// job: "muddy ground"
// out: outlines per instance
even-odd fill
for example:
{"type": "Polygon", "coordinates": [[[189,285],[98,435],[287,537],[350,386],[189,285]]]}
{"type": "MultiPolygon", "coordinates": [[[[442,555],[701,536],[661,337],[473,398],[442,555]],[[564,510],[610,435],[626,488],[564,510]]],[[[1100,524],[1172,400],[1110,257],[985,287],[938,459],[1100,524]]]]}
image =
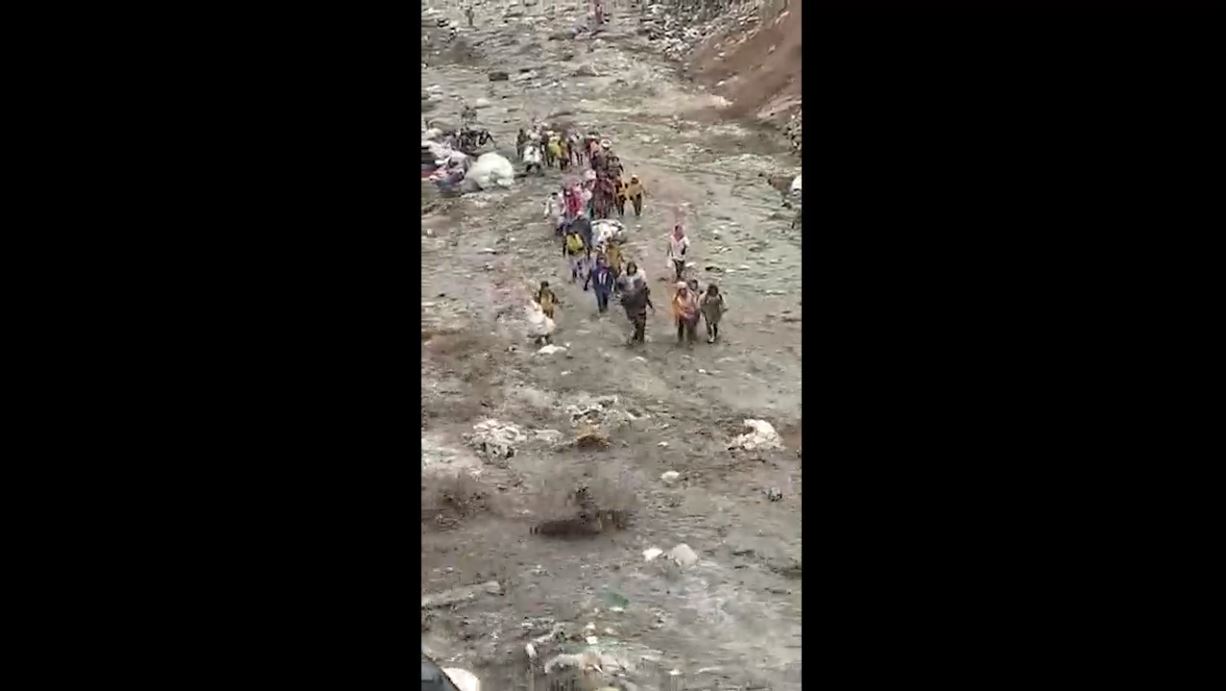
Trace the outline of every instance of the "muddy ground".
{"type": "Polygon", "coordinates": [[[559,653],[605,653],[602,669],[577,678],[577,688],[801,688],[801,237],[778,193],[755,175],[801,172],[781,134],[712,117],[719,100],[684,79],[650,51],[631,11],[615,15],[605,31],[570,33],[587,22],[578,9],[519,7],[508,14],[487,4],[452,41],[434,22],[440,16],[465,25],[460,7],[423,10],[423,80],[425,117],[457,122],[462,100],[479,106],[479,122],[494,133],[499,151],[515,163],[515,132],[537,116],[599,130],[650,192],[642,219],[630,215],[627,255],[646,268],[658,310],[649,316],[647,345],[625,346],[631,327],[620,307],[598,316],[594,296],[569,283],[559,244],[543,215],[543,201],[560,180],[560,172],[517,180],[513,188],[443,200],[423,182],[422,239],[422,580],[424,596],[495,580],[499,590],[422,611],[422,642],[447,665],[475,670],[486,689],[549,689],[542,665],[559,653]],[[691,276],[719,283],[729,302],[720,344],[677,347],[669,316],[665,234],[680,213],[692,239],[691,276]],[[565,498],[578,484],[587,484],[600,504],[630,512],[630,524],[591,538],[563,539],[530,534],[531,525],[572,511],[565,498]],[[527,337],[523,307],[540,280],[550,280],[562,299],[555,341],[567,351],[541,355],[527,337]],[[516,425],[523,435],[510,458],[475,448],[474,426],[488,419],[516,425]],[[767,420],[782,434],[783,449],[752,451],[728,448],[746,418],[767,420]],[[664,556],[646,562],[642,552],[654,546],[668,551],[683,542],[697,552],[699,562],[682,568],[664,556]],[[609,439],[608,447],[572,443],[585,431],[609,439]],[[493,69],[509,72],[509,81],[489,81],[493,69]],[[525,644],[536,639],[537,660],[529,660],[525,644]]]}

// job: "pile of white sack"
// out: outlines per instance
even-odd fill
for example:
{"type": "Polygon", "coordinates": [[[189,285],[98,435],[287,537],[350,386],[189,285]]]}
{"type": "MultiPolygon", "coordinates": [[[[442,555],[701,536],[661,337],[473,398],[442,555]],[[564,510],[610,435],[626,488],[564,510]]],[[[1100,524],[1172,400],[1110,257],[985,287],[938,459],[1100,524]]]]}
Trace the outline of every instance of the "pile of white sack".
{"type": "Polygon", "coordinates": [[[512,187],[515,171],[513,166],[505,157],[493,152],[481,154],[469,167],[465,180],[476,185],[478,189],[489,189],[496,186],[505,188],[512,187]]]}
{"type": "Polygon", "coordinates": [[[625,226],[619,221],[611,219],[600,219],[592,222],[592,241],[594,246],[601,247],[611,240],[615,242],[625,242],[625,226]]]}
{"type": "Polygon", "coordinates": [[[543,313],[541,306],[535,301],[530,300],[526,307],[526,316],[528,323],[528,336],[533,339],[542,338],[549,336],[554,332],[555,328],[554,321],[543,313]]]}

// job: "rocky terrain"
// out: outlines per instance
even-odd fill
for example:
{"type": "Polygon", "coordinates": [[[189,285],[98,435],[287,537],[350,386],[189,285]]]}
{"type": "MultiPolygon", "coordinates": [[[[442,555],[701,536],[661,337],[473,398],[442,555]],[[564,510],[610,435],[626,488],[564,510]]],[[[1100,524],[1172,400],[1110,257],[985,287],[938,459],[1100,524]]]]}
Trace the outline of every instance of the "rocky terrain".
{"type": "Polygon", "coordinates": [[[422,219],[421,563],[423,643],[440,665],[474,670],[486,689],[801,689],[801,235],[779,193],[759,176],[800,173],[791,142],[778,128],[729,111],[732,102],[663,54],[661,42],[642,30],[651,6],[612,6],[610,24],[593,28],[581,4],[477,5],[472,29],[459,6],[441,4],[422,10],[423,107],[426,118],[457,122],[462,102],[474,106],[500,153],[515,161],[515,132],[535,119],[601,132],[650,192],[643,217],[628,216],[628,256],[646,269],[658,310],[649,317],[647,345],[626,347],[630,326],[618,305],[599,315],[592,294],[568,283],[559,245],[543,215],[543,201],[565,173],[518,178],[513,187],[444,199],[423,182],[422,219]],[[718,282],[730,303],[719,343],[677,347],[668,314],[665,232],[676,219],[686,223],[693,245],[688,271],[703,283],[718,282]],[[539,281],[550,280],[561,300],[553,348],[536,347],[527,336],[524,308],[539,281]],[[583,509],[584,525],[567,526],[583,509]]]}

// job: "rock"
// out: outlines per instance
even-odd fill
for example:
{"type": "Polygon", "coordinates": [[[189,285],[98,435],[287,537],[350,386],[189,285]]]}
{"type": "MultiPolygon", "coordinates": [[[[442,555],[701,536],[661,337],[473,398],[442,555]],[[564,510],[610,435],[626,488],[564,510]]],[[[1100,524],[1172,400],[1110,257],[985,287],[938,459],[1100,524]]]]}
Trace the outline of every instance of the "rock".
{"type": "Polygon", "coordinates": [[[475,102],[475,108],[481,108],[490,106],[490,101],[485,98],[479,97],[475,102]]]}
{"type": "Polygon", "coordinates": [[[549,344],[544,346],[537,351],[537,354],[542,355],[552,355],[561,352],[565,352],[567,348],[551,344],[549,344]]]}
{"type": "Polygon", "coordinates": [[[536,441],[540,441],[552,444],[561,441],[563,436],[560,431],[551,429],[544,429],[534,431],[534,437],[536,441]]]}
{"type": "Polygon", "coordinates": [[[665,448],[669,446],[669,445],[667,441],[662,441],[658,443],[658,447],[665,448]]]}
{"type": "Polygon", "coordinates": [[[667,471],[661,475],[661,481],[667,484],[671,484],[678,480],[681,474],[676,471],[667,471]]]}
{"type": "Polygon", "coordinates": [[[590,64],[583,64],[575,70],[572,74],[574,76],[594,77],[599,76],[595,69],[590,64]]]}
{"type": "Polygon", "coordinates": [[[770,423],[762,420],[750,419],[744,419],[744,426],[749,428],[753,431],[738,436],[731,443],[730,448],[740,448],[746,450],[777,449],[782,448],[781,438],[770,423]]]}
{"type": "Polygon", "coordinates": [[[677,564],[684,568],[692,566],[698,562],[698,557],[692,549],[683,542],[673,548],[667,555],[677,564]]]}
{"type": "Polygon", "coordinates": [[[488,77],[489,81],[507,81],[509,77],[508,73],[504,71],[493,71],[488,73],[488,77]]]}
{"type": "Polygon", "coordinates": [[[601,449],[608,448],[610,444],[609,437],[596,428],[586,425],[577,436],[575,443],[576,448],[589,449],[601,449]]]}
{"type": "Polygon", "coordinates": [[[561,654],[548,661],[544,667],[545,674],[550,675],[566,669],[578,669],[583,671],[600,669],[600,657],[595,651],[587,651],[577,654],[561,654]]]}
{"type": "Polygon", "coordinates": [[[775,487],[771,487],[771,488],[764,490],[765,494],[769,500],[773,502],[781,500],[783,496],[781,490],[775,487]]]}
{"type": "Polygon", "coordinates": [[[481,584],[450,589],[439,593],[423,595],[421,599],[421,608],[425,609],[446,606],[475,599],[482,594],[495,595],[501,594],[501,585],[496,581],[491,581],[481,584]]]}
{"type": "Polygon", "coordinates": [[[650,562],[651,561],[662,554],[664,550],[654,547],[644,550],[643,555],[646,562],[650,562]]]}
{"type": "Polygon", "coordinates": [[[598,645],[598,638],[594,636],[587,636],[585,640],[588,645],[593,646],[598,645]]]}
{"type": "Polygon", "coordinates": [[[536,650],[531,642],[526,644],[525,649],[527,657],[531,660],[536,660],[537,656],[536,650]]]}

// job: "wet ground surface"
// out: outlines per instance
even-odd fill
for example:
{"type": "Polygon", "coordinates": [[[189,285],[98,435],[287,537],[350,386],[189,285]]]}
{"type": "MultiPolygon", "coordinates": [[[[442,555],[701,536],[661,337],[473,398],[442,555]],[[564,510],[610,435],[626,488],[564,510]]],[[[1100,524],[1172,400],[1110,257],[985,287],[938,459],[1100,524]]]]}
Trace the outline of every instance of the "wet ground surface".
{"type": "MultiPolygon", "coordinates": [[[[720,120],[714,99],[681,79],[636,36],[635,16],[616,16],[604,32],[550,40],[550,34],[585,24],[579,12],[545,17],[534,5],[509,18],[480,7],[474,24],[451,42],[433,24],[438,15],[465,24],[459,8],[423,16],[425,115],[455,124],[462,103],[479,104],[479,123],[494,133],[498,151],[515,163],[515,132],[537,116],[597,130],[612,141],[629,174],[639,174],[650,194],[642,219],[629,213],[626,255],[646,269],[657,311],[649,317],[646,346],[624,346],[632,327],[618,306],[599,316],[593,294],[570,284],[558,241],[543,216],[543,201],[564,173],[518,179],[512,188],[442,200],[423,182],[422,293],[423,502],[421,572],[424,594],[496,580],[501,592],[423,612],[423,641],[449,665],[473,669],[490,689],[549,688],[540,673],[531,681],[525,644],[562,623],[567,640],[538,644],[540,658],[592,648],[618,659],[621,669],[600,682],[622,688],[801,688],[800,229],[790,229],[792,214],[758,175],[800,172],[783,134],[720,120]],[[720,285],[731,308],[722,322],[722,343],[678,347],[669,314],[665,235],[677,215],[684,216],[692,243],[690,275],[720,285]],[[565,540],[530,534],[534,522],[564,514],[563,494],[582,481],[605,501],[635,508],[630,526],[589,538],[565,540]],[[568,350],[543,356],[527,337],[523,309],[540,280],[549,280],[562,299],[554,341],[568,350]],[[475,425],[487,418],[515,424],[526,434],[513,457],[492,462],[465,444],[475,425]],[[746,418],[767,420],[782,434],[786,448],[759,452],[727,448],[746,418]],[[683,569],[662,556],[646,563],[642,551],[683,543],[695,549],[699,562],[683,569]],[[609,448],[579,448],[569,443],[587,423],[609,439],[609,448]],[[577,421],[567,406],[583,407],[606,395],[605,411],[577,421]],[[508,71],[509,81],[488,81],[492,70],[508,71]],[[680,473],[672,484],[661,480],[666,470],[680,473]],[[600,76],[570,76],[589,67],[600,76]],[[767,489],[779,488],[781,499],[769,500],[767,489]]],[[[576,688],[600,686],[591,675],[576,688]]]]}

